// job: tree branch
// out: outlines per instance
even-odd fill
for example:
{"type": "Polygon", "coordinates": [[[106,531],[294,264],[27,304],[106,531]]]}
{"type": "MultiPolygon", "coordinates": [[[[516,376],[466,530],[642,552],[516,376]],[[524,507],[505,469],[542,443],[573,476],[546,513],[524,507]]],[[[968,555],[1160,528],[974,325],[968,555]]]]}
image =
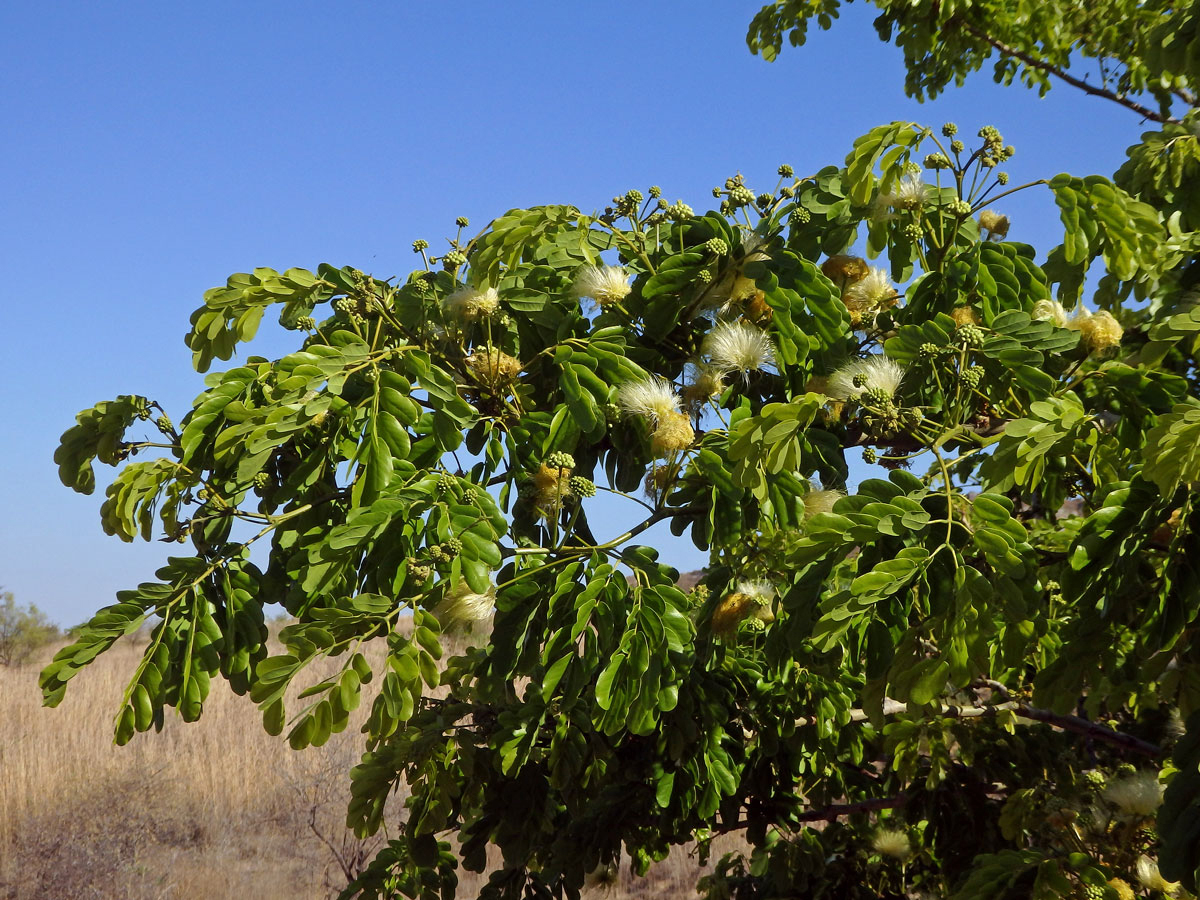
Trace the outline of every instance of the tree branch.
{"type": "Polygon", "coordinates": [[[908,795],[902,793],[893,797],[877,798],[845,804],[835,804],[800,814],[795,817],[797,822],[831,821],[841,817],[867,812],[896,808],[904,805],[908,799],[908,795]]]}
{"type": "MultiPolygon", "coordinates": [[[[1003,711],[1010,711],[1021,717],[1040,722],[1111,745],[1119,749],[1151,757],[1160,757],[1164,751],[1158,746],[1107,726],[1072,715],[1063,715],[1016,700],[1009,699],[1002,703],[988,706],[957,706],[946,704],[941,705],[941,715],[946,718],[965,719],[971,718],[992,717],[1003,711]]],[[[883,704],[883,716],[891,716],[907,712],[908,704],[887,698],[883,704]]],[[[850,722],[863,722],[870,720],[870,715],[863,709],[851,709],[850,722]]],[[[1006,697],[1010,696],[1007,689],[995,682],[985,682],[987,686],[1006,697]]],[[[798,727],[815,723],[815,719],[811,717],[801,717],[796,723],[798,727]]]]}
{"type": "Polygon", "coordinates": [[[958,18],[952,18],[950,22],[959,25],[970,34],[980,40],[984,41],[1002,54],[1016,58],[1031,67],[1055,76],[1088,94],[1108,99],[1133,111],[1154,122],[1178,124],[1180,120],[1157,113],[1147,107],[1109,89],[1094,86],[1069,74],[1060,68],[1004,43],[958,18]]]}

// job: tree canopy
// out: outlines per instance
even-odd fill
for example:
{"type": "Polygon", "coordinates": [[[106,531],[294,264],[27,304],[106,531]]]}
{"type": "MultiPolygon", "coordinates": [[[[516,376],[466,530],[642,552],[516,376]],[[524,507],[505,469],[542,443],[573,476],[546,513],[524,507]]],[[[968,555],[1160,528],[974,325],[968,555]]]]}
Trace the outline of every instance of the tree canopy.
{"type": "MultiPolygon", "coordinates": [[[[625,858],[641,873],[673,845],[740,831],[753,850],[724,856],[701,885],[709,897],[1115,897],[1195,888],[1200,789],[1200,709],[1195,487],[1200,478],[1198,249],[1193,113],[1174,119],[1194,80],[1162,33],[1190,35],[1192,9],[1110,2],[1077,47],[1078,5],[880,4],[880,29],[906,49],[912,91],[932,94],[977,68],[997,42],[1012,49],[997,76],[1040,84],[1075,53],[1123,60],[1122,75],[1104,85],[1120,100],[1149,92],[1162,120],[1115,177],[1063,174],[1010,186],[1004,165],[1015,151],[992,125],[886,123],[858,139],[842,163],[800,174],[783,164],[773,186],[726,177],[703,214],[653,188],[623,192],[598,214],[561,204],[507,211],[472,238],[463,219],[441,255],[416,241],[417,270],[397,280],[335,266],[239,273],[206,294],[187,339],[199,372],[232,358],[270,311],[297,336],[295,352],[214,372],[178,424],[148,396],[124,395],[81,412],[55,455],[65,485],[92,492],[96,460],[119,468],[100,511],[104,530],[127,541],[162,534],[188,550],[97,614],[41,674],[47,704],[60,702],[72,677],[121,636],[151,622],[152,636],[115,719],[118,743],[162,724],[166,707],[195,720],[216,677],[260,706],[266,728],[302,750],[347,727],[368,681],[381,682],[364,720],[369,749],[353,773],[349,824],[364,835],[397,818],[403,825],[349,893],[364,896],[452,897],[457,865],[482,870],[489,845],[501,852],[487,896],[574,896],[625,858]],[[1003,201],[1018,189],[1050,191],[1062,218],[1063,242],[1040,250],[1012,239],[1003,201]],[[710,554],[702,580],[690,591],[639,537],[659,521],[710,554]],[[446,635],[490,618],[490,628],[459,656],[441,660],[446,635]],[[275,602],[296,618],[269,650],[262,608],[275,602]],[[621,535],[596,513],[600,493],[632,511],[621,535]],[[335,676],[312,679],[306,667],[325,656],[339,663],[335,676]],[[1139,38],[1122,44],[1119,15],[1137,20],[1139,38]],[[388,801],[402,781],[411,793],[402,811],[388,801]],[[850,462],[876,467],[851,486],[850,462]]],[[[802,40],[808,17],[827,27],[838,2],[779,2],[756,17],[750,43],[767,54],[802,40]]]]}

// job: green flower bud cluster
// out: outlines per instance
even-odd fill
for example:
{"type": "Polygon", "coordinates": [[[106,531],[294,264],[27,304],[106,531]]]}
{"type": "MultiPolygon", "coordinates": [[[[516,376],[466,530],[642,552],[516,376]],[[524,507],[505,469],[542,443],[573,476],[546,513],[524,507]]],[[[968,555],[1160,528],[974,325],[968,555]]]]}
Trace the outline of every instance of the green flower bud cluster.
{"type": "Polygon", "coordinates": [[[959,155],[965,151],[965,145],[963,141],[955,139],[951,144],[951,151],[959,155]]]}
{"type": "Polygon", "coordinates": [[[921,174],[921,166],[915,162],[910,160],[905,162],[901,167],[902,172],[907,175],[915,176],[921,174]]]}
{"type": "Polygon", "coordinates": [[[173,431],[173,424],[169,417],[165,414],[158,416],[155,423],[160,432],[166,435],[170,435],[173,431]]]}
{"type": "Polygon", "coordinates": [[[955,338],[958,344],[964,347],[971,348],[979,348],[984,342],[986,336],[982,329],[975,325],[971,324],[965,324],[956,329],[955,334],[955,338]]]}
{"type": "Polygon", "coordinates": [[[430,547],[429,550],[429,556],[434,563],[448,563],[458,556],[462,549],[462,544],[460,540],[456,538],[452,538],[447,541],[430,547]]]}
{"type": "Polygon", "coordinates": [[[795,173],[793,167],[787,164],[782,164],[777,170],[779,175],[783,178],[793,178],[795,173]]]}
{"type": "Polygon", "coordinates": [[[648,192],[650,197],[656,199],[661,198],[662,192],[661,188],[658,186],[651,186],[648,192]]]}
{"type": "Polygon", "coordinates": [[[914,243],[922,238],[923,233],[923,229],[920,223],[916,222],[912,222],[905,226],[902,231],[906,239],[914,243]]]}
{"type": "Polygon", "coordinates": [[[770,207],[774,201],[775,197],[771,194],[765,192],[760,194],[755,198],[755,202],[758,207],[762,209],[766,209],[770,207]]]}
{"type": "Polygon", "coordinates": [[[410,558],[408,568],[408,573],[419,583],[427,582],[433,573],[432,567],[424,564],[421,564],[410,558]]]}
{"type": "Polygon", "coordinates": [[[999,172],[996,174],[997,182],[1002,186],[1007,184],[1009,180],[1009,176],[1007,172],[999,172]]]}
{"type": "Polygon", "coordinates": [[[718,256],[723,256],[729,252],[728,244],[722,238],[714,237],[705,242],[704,247],[708,252],[718,256]]]}
{"type": "Polygon", "coordinates": [[[795,194],[795,190],[790,186],[786,186],[781,187],[779,191],[781,197],[786,198],[792,198],[795,194]]]}
{"type": "Polygon", "coordinates": [[[1104,789],[1107,785],[1107,781],[1103,773],[1098,770],[1090,770],[1083,773],[1083,780],[1085,785],[1089,790],[1098,792],[1104,789]]]}
{"type": "Polygon", "coordinates": [[[550,468],[567,469],[573,469],[575,466],[575,461],[572,455],[563,451],[554,451],[546,457],[545,462],[550,468]]]}
{"type": "Polygon", "coordinates": [[[267,487],[271,480],[268,473],[260,471],[254,475],[253,480],[254,487],[261,490],[267,487]]]}
{"type": "Polygon", "coordinates": [[[414,253],[419,253],[429,248],[429,245],[427,241],[422,239],[418,239],[412,242],[412,248],[414,253]]]}
{"type": "Polygon", "coordinates": [[[301,330],[310,331],[314,331],[316,328],[316,319],[311,316],[303,316],[296,319],[296,327],[301,330]]]}
{"type": "Polygon", "coordinates": [[[948,203],[948,208],[951,213],[960,216],[968,216],[971,212],[971,205],[968,201],[958,198],[948,203]]]}
{"type": "Polygon", "coordinates": [[[875,448],[869,447],[863,449],[862,454],[862,459],[864,463],[873,464],[878,461],[878,454],[875,448]]]}
{"type": "Polygon", "coordinates": [[[697,279],[703,283],[709,283],[712,281],[713,277],[712,273],[706,270],[702,270],[697,273],[697,279]]]}
{"type": "Polygon", "coordinates": [[[766,628],[766,623],[761,619],[756,616],[751,615],[741,621],[738,626],[739,631],[753,634],[765,632],[766,628]]]}
{"type": "Polygon", "coordinates": [[[342,313],[347,314],[354,313],[357,309],[357,305],[356,301],[348,297],[341,297],[334,301],[332,305],[335,310],[342,313]]]}
{"type": "Polygon", "coordinates": [[[952,166],[949,158],[943,153],[938,152],[929,154],[923,159],[924,167],[935,170],[948,169],[952,166]]]}
{"type": "Polygon", "coordinates": [[[660,196],[656,200],[657,208],[660,210],[667,210],[670,206],[669,202],[665,199],[660,196]]]}
{"type": "Polygon", "coordinates": [[[953,137],[958,133],[958,128],[956,124],[952,122],[947,122],[942,127],[942,134],[946,137],[953,137]]]}
{"type": "Polygon", "coordinates": [[[811,213],[808,209],[798,206],[790,214],[790,221],[795,224],[806,224],[811,221],[811,213]]]}
{"type": "Polygon", "coordinates": [[[936,359],[942,352],[942,348],[931,342],[925,342],[920,345],[918,352],[921,358],[928,360],[936,359]]]}
{"type": "Polygon", "coordinates": [[[455,223],[458,228],[465,228],[469,226],[469,219],[464,216],[460,216],[456,218],[455,223]]]}
{"type": "Polygon", "coordinates": [[[442,473],[437,480],[435,487],[435,495],[440,499],[450,493],[455,481],[453,477],[446,473],[442,473]]]}
{"type": "Polygon", "coordinates": [[[460,250],[456,248],[446,252],[441,258],[443,269],[448,272],[452,272],[459,267],[466,263],[467,259],[466,255],[460,250]]]}
{"type": "Polygon", "coordinates": [[[576,475],[571,477],[568,482],[571,492],[575,495],[582,498],[590,498],[595,496],[597,492],[596,486],[593,481],[585,477],[576,475]]]}
{"type": "Polygon", "coordinates": [[[879,387],[872,387],[862,392],[859,399],[861,404],[883,410],[892,408],[894,404],[891,396],[886,389],[879,387]]]}
{"type": "Polygon", "coordinates": [[[735,208],[739,208],[754,203],[756,198],[754,193],[747,187],[743,185],[737,185],[729,191],[729,202],[735,208]]]}
{"type": "Polygon", "coordinates": [[[667,218],[677,222],[681,222],[690,219],[694,216],[694,212],[691,206],[680,200],[666,208],[666,214],[667,218]]]}
{"type": "Polygon", "coordinates": [[[974,365],[961,372],[960,376],[964,384],[971,389],[977,388],[982,380],[984,373],[983,367],[974,365]]]}

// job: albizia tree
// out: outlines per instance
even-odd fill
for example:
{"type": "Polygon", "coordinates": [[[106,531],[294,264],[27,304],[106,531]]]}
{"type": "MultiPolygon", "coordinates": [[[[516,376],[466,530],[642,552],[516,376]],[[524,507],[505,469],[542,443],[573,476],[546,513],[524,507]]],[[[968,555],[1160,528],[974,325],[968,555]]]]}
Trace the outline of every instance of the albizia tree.
{"type": "Polygon", "coordinates": [[[1200,480],[1200,404],[1195,399],[1200,311],[1186,264],[1198,246],[1190,225],[1102,177],[1055,176],[1029,185],[1009,185],[1004,164],[1014,151],[993,127],[931,129],[899,121],[860,137],[843,165],[798,174],[784,165],[774,186],[725,179],[710,213],[632,189],[597,216],[563,205],[510,211],[433,259],[418,240],[419,267],[406,278],[382,280],[353,268],[257,269],[208,292],[187,336],[200,372],[232,356],[270,310],[298,339],[296,352],[208,374],[204,391],[177,421],[146,396],[126,395],[81,412],[56,455],[66,485],[92,491],[94,460],[119,467],[101,510],[104,529],[127,540],[163,533],[189,549],[95,617],[41,675],[47,704],[60,702],[72,676],[121,636],[150,622],[153,633],[115,722],[118,743],[162,723],[167,706],[194,720],[217,676],[261,707],[265,727],[301,749],[347,727],[366,681],[380,681],[364,723],[370,748],[353,772],[349,824],[362,834],[403,823],[349,893],[370,897],[452,897],[458,866],[480,871],[489,845],[501,853],[485,896],[570,897],[626,859],[640,873],[673,845],[739,831],[754,849],[724,857],[701,885],[711,897],[1127,897],[1174,889],[1157,868],[1161,851],[1193,888],[1197,734],[1175,743],[1200,699],[1195,483],[1200,480]],[[1004,214],[1015,190],[1051,191],[1062,215],[1063,243],[1036,252],[1004,214]],[[639,536],[659,521],[710,554],[702,583],[687,593],[639,536]],[[490,629],[460,656],[441,660],[446,633],[491,618],[490,629]],[[296,618],[269,652],[262,607],[278,602],[296,618]],[[875,465],[848,494],[848,461],[875,465]],[[326,656],[341,668],[318,680],[307,666],[326,656]]]}

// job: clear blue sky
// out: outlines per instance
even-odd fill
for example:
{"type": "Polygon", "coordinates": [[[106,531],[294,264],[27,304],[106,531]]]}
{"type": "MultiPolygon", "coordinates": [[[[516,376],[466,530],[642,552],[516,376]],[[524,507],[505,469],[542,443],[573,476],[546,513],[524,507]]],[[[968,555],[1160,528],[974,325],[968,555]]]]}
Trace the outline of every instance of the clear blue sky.
{"type": "MultiPolygon", "coordinates": [[[[9,0],[0,7],[0,117],[7,129],[0,151],[6,201],[0,225],[0,294],[6,321],[0,453],[0,585],[68,625],[82,620],[121,589],[150,578],[169,545],[126,545],[102,534],[97,515],[103,492],[85,498],[62,488],[50,457],[77,410],[122,393],[143,393],[163,403],[178,422],[201,387],[181,338],[204,290],[254,266],[354,265],[382,277],[408,274],[412,240],[422,236],[437,246],[460,214],[481,225],[509,208],[561,201],[596,210],[615,193],[659,183],[667,195],[707,209],[710,188],[738,170],[754,185],[772,186],[783,161],[803,173],[843,159],[854,137],[888,120],[957,121],[966,135],[993,123],[1019,151],[1009,167],[1014,184],[1063,171],[1112,173],[1142,129],[1132,113],[1061,87],[1043,99],[1021,88],[995,88],[986,75],[928,105],[903,98],[900,54],[875,38],[867,9],[851,6],[837,28],[769,64],[749,54],[743,40],[756,0],[684,2],[237,3],[36,2],[9,0]]],[[[1057,235],[1057,214],[1043,195],[1006,202],[1015,238],[1049,248],[1057,235]]],[[[666,549],[666,558],[685,569],[703,562],[688,543],[666,549]]],[[[252,352],[275,355],[287,345],[267,327],[252,352]]]]}

